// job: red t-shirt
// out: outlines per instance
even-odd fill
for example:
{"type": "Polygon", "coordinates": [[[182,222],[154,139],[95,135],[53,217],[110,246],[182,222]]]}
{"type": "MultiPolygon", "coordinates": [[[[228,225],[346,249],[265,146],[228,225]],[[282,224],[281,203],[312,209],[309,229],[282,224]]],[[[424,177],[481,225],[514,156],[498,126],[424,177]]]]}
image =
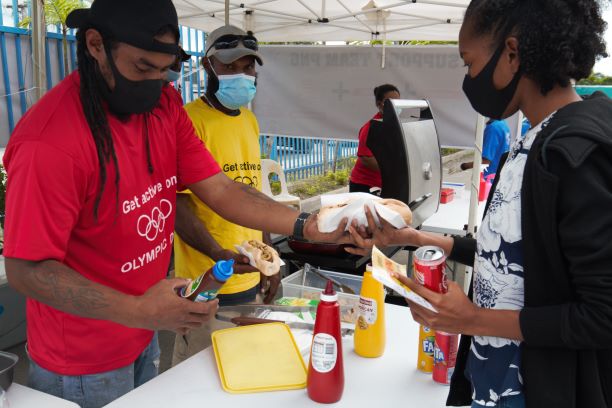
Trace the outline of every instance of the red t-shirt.
{"type": "MultiPolygon", "coordinates": [[[[361,159],[362,156],[367,157],[373,157],[373,154],[366,144],[368,135],[370,128],[370,120],[359,130],[359,141],[357,154],[358,156],[357,160],[351,174],[350,180],[354,183],[363,184],[372,187],[382,187],[382,181],[380,172],[369,169],[363,163],[361,159]]],[[[371,119],[382,119],[382,115],[378,113],[371,119]]]]}
{"type": "MultiPolygon", "coordinates": [[[[4,256],[36,261],[53,259],[63,263],[89,279],[130,295],[140,295],[165,277],[171,256],[177,186],[189,185],[218,173],[220,168],[195,133],[174,89],[165,86],[158,106],[148,115],[132,115],[125,123],[108,114],[120,175],[118,201],[116,196],[114,164],[107,163],[107,179],[98,210],[98,219],[94,219],[94,204],[100,181],[98,160],[95,144],[84,115],[79,95],[79,75],[75,72],[46,94],[20,121],[10,139],[3,160],[8,172],[4,256]],[[151,159],[154,170],[150,175],[147,164],[144,125],[145,116],[148,122],[151,159]]],[[[152,331],[125,327],[114,322],[84,318],[61,311],[29,298],[27,304],[27,329],[29,355],[43,368],[65,375],[80,375],[104,372],[132,364],[154,336],[152,331]]]]}

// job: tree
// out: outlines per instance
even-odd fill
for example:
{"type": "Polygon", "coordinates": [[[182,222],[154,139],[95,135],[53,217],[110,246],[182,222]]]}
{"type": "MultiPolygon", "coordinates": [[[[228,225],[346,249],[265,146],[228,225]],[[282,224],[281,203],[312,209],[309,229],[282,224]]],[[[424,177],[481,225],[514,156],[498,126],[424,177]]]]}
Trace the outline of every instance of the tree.
{"type": "MultiPolygon", "coordinates": [[[[44,12],[45,24],[48,26],[55,26],[60,25],[62,34],[63,57],[64,71],[67,75],[70,69],[68,54],[68,43],[67,38],[68,28],[66,24],[67,16],[75,9],[90,7],[87,1],[81,0],[44,0],[44,12]]],[[[30,26],[31,22],[31,18],[26,16],[19,24],[20,27],[25,28],[30,26]]]]}
{"type": "Polygon", "coordinates": [[[592,85],[599,86],[608,85],[612,85],[612,77],[603,75],[602,73],[592,73],[589,77],[581,80],[576,85],[592,85]]]}

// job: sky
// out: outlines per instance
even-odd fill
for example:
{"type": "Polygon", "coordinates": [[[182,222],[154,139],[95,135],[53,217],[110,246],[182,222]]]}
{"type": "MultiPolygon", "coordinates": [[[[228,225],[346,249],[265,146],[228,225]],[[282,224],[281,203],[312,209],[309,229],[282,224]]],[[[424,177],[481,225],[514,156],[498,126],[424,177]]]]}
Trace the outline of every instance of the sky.
{"type": "Polygon", "coordinates": [[[611,56],[596,63],[593,71],[602,73],[608,76],[612,76],[612,6],[605,10],[603,15],[608,24],[608,28],[605,34],[605,39],[607,44],[607,48],[608,52],[611,56]]]}

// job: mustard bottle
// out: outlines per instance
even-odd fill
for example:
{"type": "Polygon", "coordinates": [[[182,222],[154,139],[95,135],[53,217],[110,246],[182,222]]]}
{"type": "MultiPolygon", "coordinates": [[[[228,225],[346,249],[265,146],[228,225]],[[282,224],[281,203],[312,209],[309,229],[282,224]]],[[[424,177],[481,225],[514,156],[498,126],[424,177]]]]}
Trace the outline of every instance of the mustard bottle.
{"type": "Polygon", "coordinates": [[[367,265],[362,284],[359,303],[359,314],[355,328],[354,339],[354,349],[357,354],[363,357],[373,358],[380,357],[384,353],[386,337],[385,314],[385,293],[383,284],[373,278],[372,273],[371,265],[367,265]]]}

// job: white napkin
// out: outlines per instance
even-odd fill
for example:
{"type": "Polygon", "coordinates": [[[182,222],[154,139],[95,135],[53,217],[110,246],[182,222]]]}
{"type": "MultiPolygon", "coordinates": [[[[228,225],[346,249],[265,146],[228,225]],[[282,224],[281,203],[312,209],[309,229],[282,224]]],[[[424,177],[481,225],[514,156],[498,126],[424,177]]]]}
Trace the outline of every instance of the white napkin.
{"type": "MultiPolygon", "coordinates": [[[[237,251],[242,255],[246,256],[249,260],[249,265],[253,266],[253,267],[257,268],[257,266],[252,254],[248,251],[242,246],[237,244],[233,245],[237,251]]],[[[281,258],[280,260],[280,265],[281,267],[285,265],[285,263],[281,258]]]]}
{"type": "Polygon", "coordinates": [[[335,231],[338,227],[343,218],[348,218],[347,231],[349,226],[355,219],[360,226],[368,226],[365,210],[365,205],[369,208],[373,216],[375,223],[380,227],[380,222],[378,215],[395,227],[399,229],[408,227],[401,215],[381,204],[377,203],[381,198],[372,194],[364,193],[345,193],[341,194],[321,195],[321,207],[331,206],[346,203],[348,203],[348,205],[332,210],[324,217],[319,219],[318,226],[320,232],[327,233],[335,231]]]}

